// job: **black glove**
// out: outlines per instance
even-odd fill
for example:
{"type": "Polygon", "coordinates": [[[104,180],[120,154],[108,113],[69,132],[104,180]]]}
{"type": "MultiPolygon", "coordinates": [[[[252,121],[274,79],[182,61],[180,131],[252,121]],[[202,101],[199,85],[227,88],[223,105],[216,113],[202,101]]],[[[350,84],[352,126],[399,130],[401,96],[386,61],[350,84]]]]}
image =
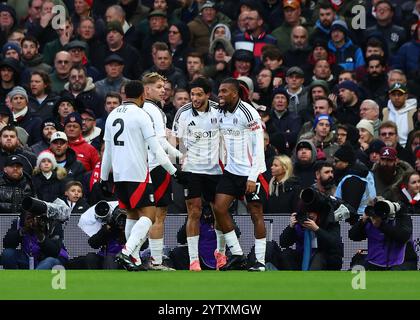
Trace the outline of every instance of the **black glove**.
{"type": "Polygon", "coordinates": [[[177,182],[182,185],[186,185],[188,183],[187,174],[185,172],[178,170],[172,175],[177,182]]]}

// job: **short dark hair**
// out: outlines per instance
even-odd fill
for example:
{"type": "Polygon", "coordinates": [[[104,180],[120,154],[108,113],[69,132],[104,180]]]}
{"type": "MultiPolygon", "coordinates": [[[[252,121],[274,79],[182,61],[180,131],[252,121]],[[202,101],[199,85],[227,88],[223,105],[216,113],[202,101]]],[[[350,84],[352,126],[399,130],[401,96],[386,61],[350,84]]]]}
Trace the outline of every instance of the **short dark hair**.
{"type": "Polygon", "coordinates": [[[117,98],[118,99],[120,104],[122,103],[122,98],[120,94],[116,92],[111,92],[113,91],[109,92],[108,92],[105,97],[105,102],[108,97],[114,98],[117,98]]]}
{"type": "Polygon", "coordinates": [[[37,75],[40,76],[46,86],[45,91],[48,95],[51,91],[51,81],[50,76],[44,71],[40,70],[36,70],[31,73],[31,79],[33,75],[37,75]]]}
{"type": "Polygon", "coordinates": [[[82,195],[83,193],[83,187],[82,183],[76,180],[71,180],[73,181],[69,181],[65,186],[65,191],[68,191],[71,187],[76,186],[80,187],[82,190],[82,195]]]}
{"type": "Polygon", "coordinates": [[[206,78],[202,77],[197,77],[197,78],[191,81],[189,85],[189,89],[191,92],[191,89],[196,88],[198,87],[203,89],[203,90],[206,94],[211,92],[211,87],[210,83],[206,78]]]}
{"type": "Polygon", "coordinates": [[[13,131],[17,134],[16,135],[18,134],[16,127],[13,125],[7,125],[3,127],[0,131],[0,136],[2,135],[4,131],[13,131]]]}
{"type": "Polygon", "coordinates": [[[323,100],[327,101],[329,108],[331,108],[334,112],[335,108],[333,101],[329,98],[325,96],[319,96],[321,97],[317,97],[314,102],[318,101],[319,100],[323,100]]]}
{"type": "Polygon", "coordinates": [[[85,75],[85,76],[89,76],[88,75],[86,67],[81,64],[76,64],[78,65],[75,65],[70,68],[69,73],[73,72],[71,71],[73,70],[77,70],[78,72],[83,71],[85,75]]]}
{"type": "Polygon", "coordinates": [[[132,81],[128,81],[125,85],[125,93],[127,98],[137,98],[141,96],[144,92],[144,88],[142,82],[139,80],[130,80],[132,81]]]}
{"type": "Polygon", "coordinates": [[[325,9],[323,10],[329,9],[333,10],[335,12],[334,8],[330,2],[320,2],[319,7],[319,9],[325,9]]]}
{"type": "Polygon", "coordinates": [[[372,55],[367,58],[366,59],[366,65],[368,66],[370,61],[374,61],[375,60],[379,61],[380,65],[385,68],[386,64],[384,57],[383,57],[379,55],[372,55]]]}
{"type": "Polygon", "coordinates": [[[26,35],[22,40],[21,45],[23,45],[23,42],[27,41],[32,42],[38,47],[39,46],[39,42],[34,36],[30,35],[26,35]]]}
{"type": "Polygon", "coordinates": [[[324,160],[318,160],[320,161],[316,161],[314,168],[316,172],[317,172],[321,171],[324,167],[333,168],[334,170],[334,166],[331,162],[324,160]]]}
{"type": "Polygon", "coordinates": [[[188,60],[188,56],[189,57],[199,58],[202,64],[204,64],[204,59],[203,55],[197,52],[193,51],[193,52],[188,53],[186,57],[188,60]]]}
{"type": "Polygon", "coordinates": [[[223,84],[229,84],[233,85],[235,89],[238,93],[238,95],[241,91],[240,87],[240,83],[237,79],[230,77],[225,79],[220,83],[223,84]]]}

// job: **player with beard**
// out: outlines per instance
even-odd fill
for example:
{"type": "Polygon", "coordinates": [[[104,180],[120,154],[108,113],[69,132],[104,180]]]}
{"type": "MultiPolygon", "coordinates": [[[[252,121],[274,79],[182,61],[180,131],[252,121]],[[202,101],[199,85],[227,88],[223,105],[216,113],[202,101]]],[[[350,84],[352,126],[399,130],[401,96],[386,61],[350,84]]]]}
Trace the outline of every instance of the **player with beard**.
{"type": "Polygon", "coordinates": [[[375,163],[372,169],[373,175],[374,177],[376,190],[378,195],[381,196],[386,192],[391,190],[393,184],[400,180],[405,172],[413,168],[408,163],[404,161],[399,159],[397,153],[396,149],[391,147],[383,147],[380,151],[380,157],[379,162],[375,163]]]}
{"type": "Polygon", "coordinates": [[[222,236],[233,255],[220,270],[244,269],[245,265],[245,257],[234,230],[234,226],[228,210],[234,199],[246,197],[247,204],[254,226],[256,262],[248,271],[265,271],[266,232],[263,214],[263,205],[269,194],[268,183],[262,175],[266,170],[264,152],[264,140],[262,122],[258,112],[249,104],[240,99],[241,90],[239,81],[232,78],[226,78],[221,84],[218,91],[219,103],[221,110],[219,118],[220,128],[226,150],[226,165],[216,190],[214,210],[217,222],[223,234],[217,232],[218,242],[217,252],[224,255],[225,245],[222,236]]]}

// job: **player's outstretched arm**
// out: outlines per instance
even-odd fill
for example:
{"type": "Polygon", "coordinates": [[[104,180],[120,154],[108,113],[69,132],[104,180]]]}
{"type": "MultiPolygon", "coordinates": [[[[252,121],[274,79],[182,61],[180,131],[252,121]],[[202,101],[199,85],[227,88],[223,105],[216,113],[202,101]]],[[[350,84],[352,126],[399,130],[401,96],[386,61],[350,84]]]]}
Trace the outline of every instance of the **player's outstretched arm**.
{"type": "Polygon", "coordinates": [[[166,171],[172,175],[176,172],[177,169],[175,168],[156,137],[157,136],[151,136],[146,139],[147,144],[148,144],[150,149],[154,155],[155,155],[158,162],[166,171]]]}

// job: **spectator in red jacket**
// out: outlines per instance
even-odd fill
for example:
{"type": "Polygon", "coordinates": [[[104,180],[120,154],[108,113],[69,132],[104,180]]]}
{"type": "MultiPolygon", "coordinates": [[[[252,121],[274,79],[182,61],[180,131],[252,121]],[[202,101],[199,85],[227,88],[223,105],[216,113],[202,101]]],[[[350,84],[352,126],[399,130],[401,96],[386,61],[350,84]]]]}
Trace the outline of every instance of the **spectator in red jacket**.
{"type": "Polygon", "coordinates": [[[91,171],[99,160],[99,155],[96,149],[91,145],[84,140],[82,134],[82,119],[79,113],[73,112],[67,116],[64,122],[64,130],[66,135],[68,139],[69,146],[75,151],[77,158],[83,165],[87,171],[91,171]]]}

